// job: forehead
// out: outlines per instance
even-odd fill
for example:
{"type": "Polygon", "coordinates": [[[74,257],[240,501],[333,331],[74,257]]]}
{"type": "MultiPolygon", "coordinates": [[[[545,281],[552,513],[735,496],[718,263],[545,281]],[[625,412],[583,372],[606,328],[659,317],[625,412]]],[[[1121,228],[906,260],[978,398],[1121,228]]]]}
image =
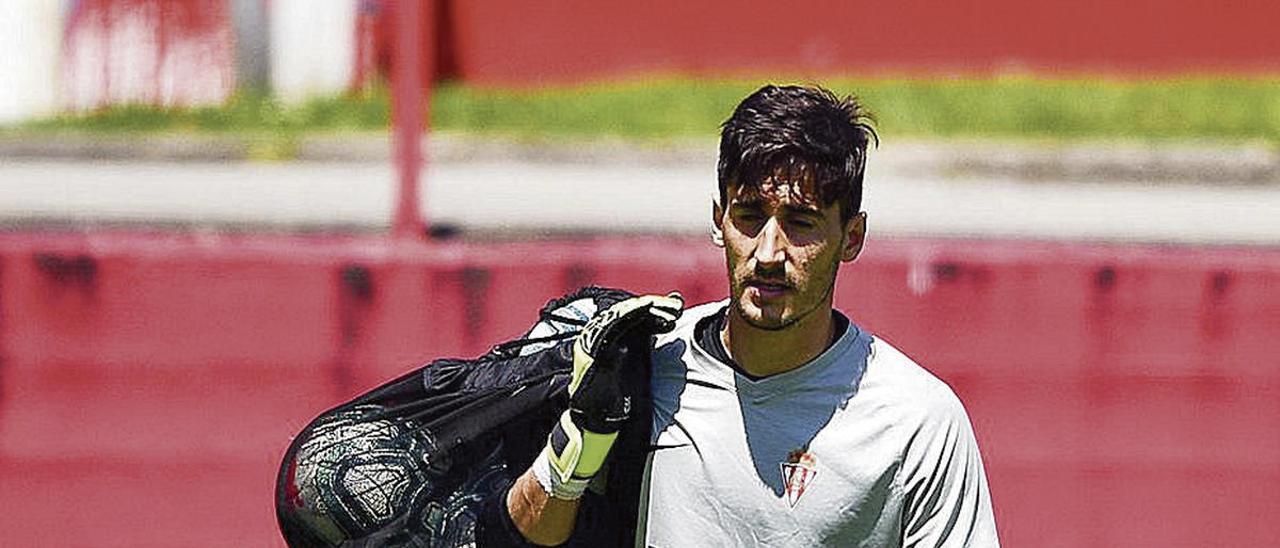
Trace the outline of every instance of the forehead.
{"type": "Polygon", "coordinates": [[[726,188],[729,205],[777,205],[798,206],[806,209],[825,210],[812,177],[802,177],[798,178],[780,177],[775,175],[755,184],[742,184],[730,183],[726,188]]]}

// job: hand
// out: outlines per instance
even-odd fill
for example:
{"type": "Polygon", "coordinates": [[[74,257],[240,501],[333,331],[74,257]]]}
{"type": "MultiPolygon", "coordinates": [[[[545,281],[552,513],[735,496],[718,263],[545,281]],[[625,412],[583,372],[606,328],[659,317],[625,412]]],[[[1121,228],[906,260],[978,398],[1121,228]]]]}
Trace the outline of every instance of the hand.
{"type": "Polygon", "coordinates": [[[574,342],[574,370],[569,388],[570,405],[551,433],[547,446],[534,468],[540,482],[554,498],[577,499],[591,478],[599,472],[622,425],[630,418],[633,396],[640,387],[623,381],[628,374],[648,365],[641,362],[649,356],[653,335],[670,331],[682,311],[683,301],[677,292],[666,296],[644,295],[618,302],[589,321],[574,342]]]}

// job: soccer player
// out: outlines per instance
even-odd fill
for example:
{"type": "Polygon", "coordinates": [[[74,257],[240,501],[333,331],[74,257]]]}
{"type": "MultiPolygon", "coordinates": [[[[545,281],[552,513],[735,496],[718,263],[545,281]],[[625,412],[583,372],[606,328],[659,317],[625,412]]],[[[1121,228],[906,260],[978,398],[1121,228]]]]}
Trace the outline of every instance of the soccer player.
{"type": "MultiPolygon", "coordinates": [[[[860,255],[866,235],[867,215],[860,210],[867,149],[876,136],[859,101],[815,87],[766,86],[746,98],[723,125],[719,151],[717,200],[713,203],[713,242],[725,252],[730,298],[684,310],[671,332],[659,335],[652,356],[652,446],[644,476],[636,544],[660,546],[998,546],[988,486],[974,434],[962,404],[948,386],[893,347],[832,308],[833,289],[839,267],[860,255]]],[[[507,493],[506,508],[516,529],[531,543],[549,545],[565,542],[572,533],[582,492],[605,465],[618,428],[603,411],[625,419],[628,406],[617,374],[594,374],[593,368],[637,367],[592,349],[604,344],[589,335],[576,349],[571,406],[553,432],[545,451],[507,493]]],[[[616,317],[636,317],[648,309],[671,321],[672,297],[646,296],[593,323],[606,325],[616,317]]]]}

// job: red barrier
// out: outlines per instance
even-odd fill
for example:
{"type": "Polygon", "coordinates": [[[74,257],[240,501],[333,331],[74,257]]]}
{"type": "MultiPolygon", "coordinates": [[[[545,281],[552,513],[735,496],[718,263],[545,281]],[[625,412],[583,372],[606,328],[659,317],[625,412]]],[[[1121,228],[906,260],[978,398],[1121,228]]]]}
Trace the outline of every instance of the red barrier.
{"type": "MultiPolygon", "coordinates": [[[[609,239],[558,242],[416,245],[375,239],[256,236],[53,234],[0,234],[0,527],[13,545],[244,546],[278,542],[270,500],[275,465],[290,436],[317,412],[433,357],[476,354],[528,327],[545,299],[588,282],[642,291],[682,290],[692,303],[722,297],[724,278],[721,255],[701,240],[609,239]]],[[[970,410],[988,465],[1002,538],[1008,546],[1260,545],[1280,536],[1280,492],[1280,339],[1280,250],[1080,245],[1047,243],[872,239],[866,254],[841,277],[836,300],[853,318],[915,356],[956,388],[970,410]]]]}
{"type": "Polygon", "coordinates": [[[581,0],[520,1],[516,0],[443,0],[452,7],[449,24],[457,72],[465,80],[495,83],[529,83],[576,80],[641,73],[723,74],[729,72],[805,77],[842,73],[946,71],[984,72],[1031,68],[1042,71],[1105,72],[1265,71],[1280,68],[1280,40],[1275,39],[1274,22],[1280,19],[1280,3],[1263,1],[1221,2],[1210,0],[1134,0],[1127,2],[1091,3],[1069,0],[965,0],[946,2],[927,0],[800,0],[788,2],[658,0],[622,3],[581,0]]]}

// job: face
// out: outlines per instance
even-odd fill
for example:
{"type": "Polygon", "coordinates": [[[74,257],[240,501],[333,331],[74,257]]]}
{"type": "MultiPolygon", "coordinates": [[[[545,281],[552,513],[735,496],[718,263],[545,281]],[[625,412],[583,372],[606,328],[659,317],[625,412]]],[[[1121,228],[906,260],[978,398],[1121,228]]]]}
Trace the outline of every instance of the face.
{"type": "Polygon", "coordinates": [[[822,206],[810,184],[779,181],[775,178],[760,185],[759,189],[745,189],[729,184],[725,204],[717,204],[714,212],[716,225],[722,233],[730,281],[732,310],[753,327],[769,330],[783,330],[816,313],[830,314],[832,292],[839,265],[842,261],[852,261],[861,250],[865,231],[865,213],[860,213],[842,222],[838,204],[822,206]]]}

